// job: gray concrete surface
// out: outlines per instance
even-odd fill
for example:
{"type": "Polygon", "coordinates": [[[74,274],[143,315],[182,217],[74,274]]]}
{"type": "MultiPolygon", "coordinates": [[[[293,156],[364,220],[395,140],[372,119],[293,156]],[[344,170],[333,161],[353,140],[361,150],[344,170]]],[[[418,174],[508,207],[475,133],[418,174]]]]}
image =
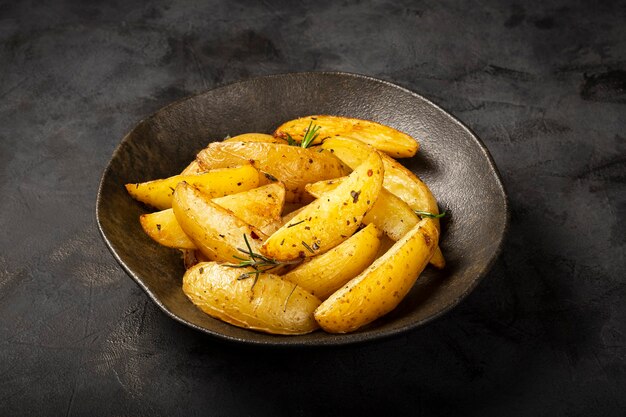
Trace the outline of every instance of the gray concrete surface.
{"type": "Polygon", "coordinates": [[[512,3],[495,1],[321,1],[312,3],[284,1],[126,1],[0,2],[0,415],[130,415],[392,415],[623,416],[626,412],[625,220],[626,216],[626,4],[622,2],[542,1],[512,3]],[[220,342],[180,325],[161,313],[115,263],[97,232],[94,219],[95,196],[101,172],[121,137],[140,119],[173,100],[222,84],[256,75],[305,70],[341,70],[381,77],[422,93],[461,119],[485,141],[502,173],[512,209],[510,233],[499,262],[475,292],[454,311],[430,325],[399,338],[370,345],[330,350],[286,350],[250,349],[220,342]]]}

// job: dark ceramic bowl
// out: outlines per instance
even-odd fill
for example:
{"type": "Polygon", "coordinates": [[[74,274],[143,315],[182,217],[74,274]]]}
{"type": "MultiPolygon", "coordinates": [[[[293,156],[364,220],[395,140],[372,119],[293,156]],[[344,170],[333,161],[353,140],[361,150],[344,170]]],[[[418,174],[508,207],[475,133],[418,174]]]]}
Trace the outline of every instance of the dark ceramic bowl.
{"type": "Polygon", "coordinates": [[[339,345],[372,340],[399,334],[422,325],[454,307],[473,290],[492,265],[500,250],[508,223],[507,200],[498,172],[486,148],[478,138],[456,119],[423,97],[396,85],[369,77],[342,73],[301,73],[261,77],[221,87],[175,102],[142,121],[121,141],[103,175],[97,199],[97,220],[104,240],[119,263],[165,313],[188,326],[227,340],[262,345],[339,345]],[[238,328],[212,318],[195,307],[181,291],[181,280],[184,270],[178,251],[159,246],[142,231],[138,219],[147,210],[125,193],[124,184],[166,177],[179,173],[208,142],[247,132],[272,132],[281,122],[310,114],[333,114],[373,120],[394,127],[417,138],[421,144],[418,156],[401,162],[428,183],[441,207],[452,213],[443,223],[441,246],[449,264],[442,272],[428,267],[409,294],[393,312],[355,333],[336,336],[319,331],[304,336],[275,336],[238,328]]]}

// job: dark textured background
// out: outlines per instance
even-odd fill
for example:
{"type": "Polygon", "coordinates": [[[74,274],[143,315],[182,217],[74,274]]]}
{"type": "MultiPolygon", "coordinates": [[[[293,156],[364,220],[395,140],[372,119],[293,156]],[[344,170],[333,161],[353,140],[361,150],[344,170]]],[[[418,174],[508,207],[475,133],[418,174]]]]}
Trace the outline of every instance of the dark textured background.
{"type": "Polygon", "coordinates": [[[626,413],[626,302],[625,269],[626,195],[626,3],[618,2],[540,1],[512,3],[493,1],[428,1],[314,2],[310,7],[286,1],[241,2],[169,1],[135,2],[0,2],[0,415],[296,415],[300,416],[345,414],[618,416],[626,413]],[[103,245],[94,222],[95,197],[100,174],[121,137],[140,119],[173,100],[222,84],[256,75],[305,70],[341,70],[381,77],[422,93],[460,118],[485,141],[502,173],[512,209],[509,237],[499,261],[477,290],[455,310],[428,326],[396,339],[363,346],[317,350],[252,349],[225,343],[182,326],[165,316],[123,272],[103,245]]]}

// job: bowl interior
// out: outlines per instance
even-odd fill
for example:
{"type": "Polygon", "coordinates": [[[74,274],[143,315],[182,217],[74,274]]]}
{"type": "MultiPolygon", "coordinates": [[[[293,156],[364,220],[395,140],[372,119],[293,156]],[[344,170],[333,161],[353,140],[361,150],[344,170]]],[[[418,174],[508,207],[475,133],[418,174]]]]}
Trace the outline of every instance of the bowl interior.
{"type": "Polygon", "coordinates": [[[125,137],[114,154],[102,177],[97,204],[97,218],[102,235],[117,260],[128,273],[168,315],[194,328],[229,340],[258,344],[281,345],[332,345],[359,342],[393,335],[421,325],[453,307],[470,292],[487,272],[499,252],[508,222],[506,198],[498,173],[484,145],[457,120],[424,98],[401,87],[368,77],[341,73],[302,73],[262,77],[221,87],[171,104],[141,122],[125,137]],[[166,177],[179,173],[207,143],[245,132],[270,132],[284,121],[309,114],[333,114],[372,120],[392,126],[417,138],[421,144],[418,156],[400,161],[427,183],[443,208],[451,212],[443,222],[441,246],[448,263],[442,272],[428,267],[404,301],[393,312],[355,333],[343,335],[331,335],[320,331],[307,335],[291,337],[268,335],[231,326],[204,314],[187,299],[180,288],[184,269],[178,251],[159,246],[142,231],[138,219],[147,210],[125,193],[124,184],[166,177]]]}

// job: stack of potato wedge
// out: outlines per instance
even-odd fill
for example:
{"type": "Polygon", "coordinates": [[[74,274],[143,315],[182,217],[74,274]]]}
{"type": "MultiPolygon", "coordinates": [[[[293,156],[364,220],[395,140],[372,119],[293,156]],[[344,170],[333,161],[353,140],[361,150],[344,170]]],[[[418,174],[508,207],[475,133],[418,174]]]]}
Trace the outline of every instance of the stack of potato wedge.
{"type": "Polygon", "coordinates": [[[446,263],[439,247],[439,210],[435,198],[423,182],[393,158],[413,157],[420,146],[413,138],[390,127],[370,121],[337,116],[317,115],[291,120],[278,127],[274,134],[248,133],[208,144],[181,174],[169,178],[125,185],[133,198],[160,211],[142,215],[139,220],[145,232],[159,244],[182,251],[186,269],[181,286],[187,297],[207,314],[236,326],[276,334],[292,335],[309,333],[319,328],[336,334],[354,331],[394,309],[407,294],[422,271],[429,264],[442,269],[446,263]]]}

